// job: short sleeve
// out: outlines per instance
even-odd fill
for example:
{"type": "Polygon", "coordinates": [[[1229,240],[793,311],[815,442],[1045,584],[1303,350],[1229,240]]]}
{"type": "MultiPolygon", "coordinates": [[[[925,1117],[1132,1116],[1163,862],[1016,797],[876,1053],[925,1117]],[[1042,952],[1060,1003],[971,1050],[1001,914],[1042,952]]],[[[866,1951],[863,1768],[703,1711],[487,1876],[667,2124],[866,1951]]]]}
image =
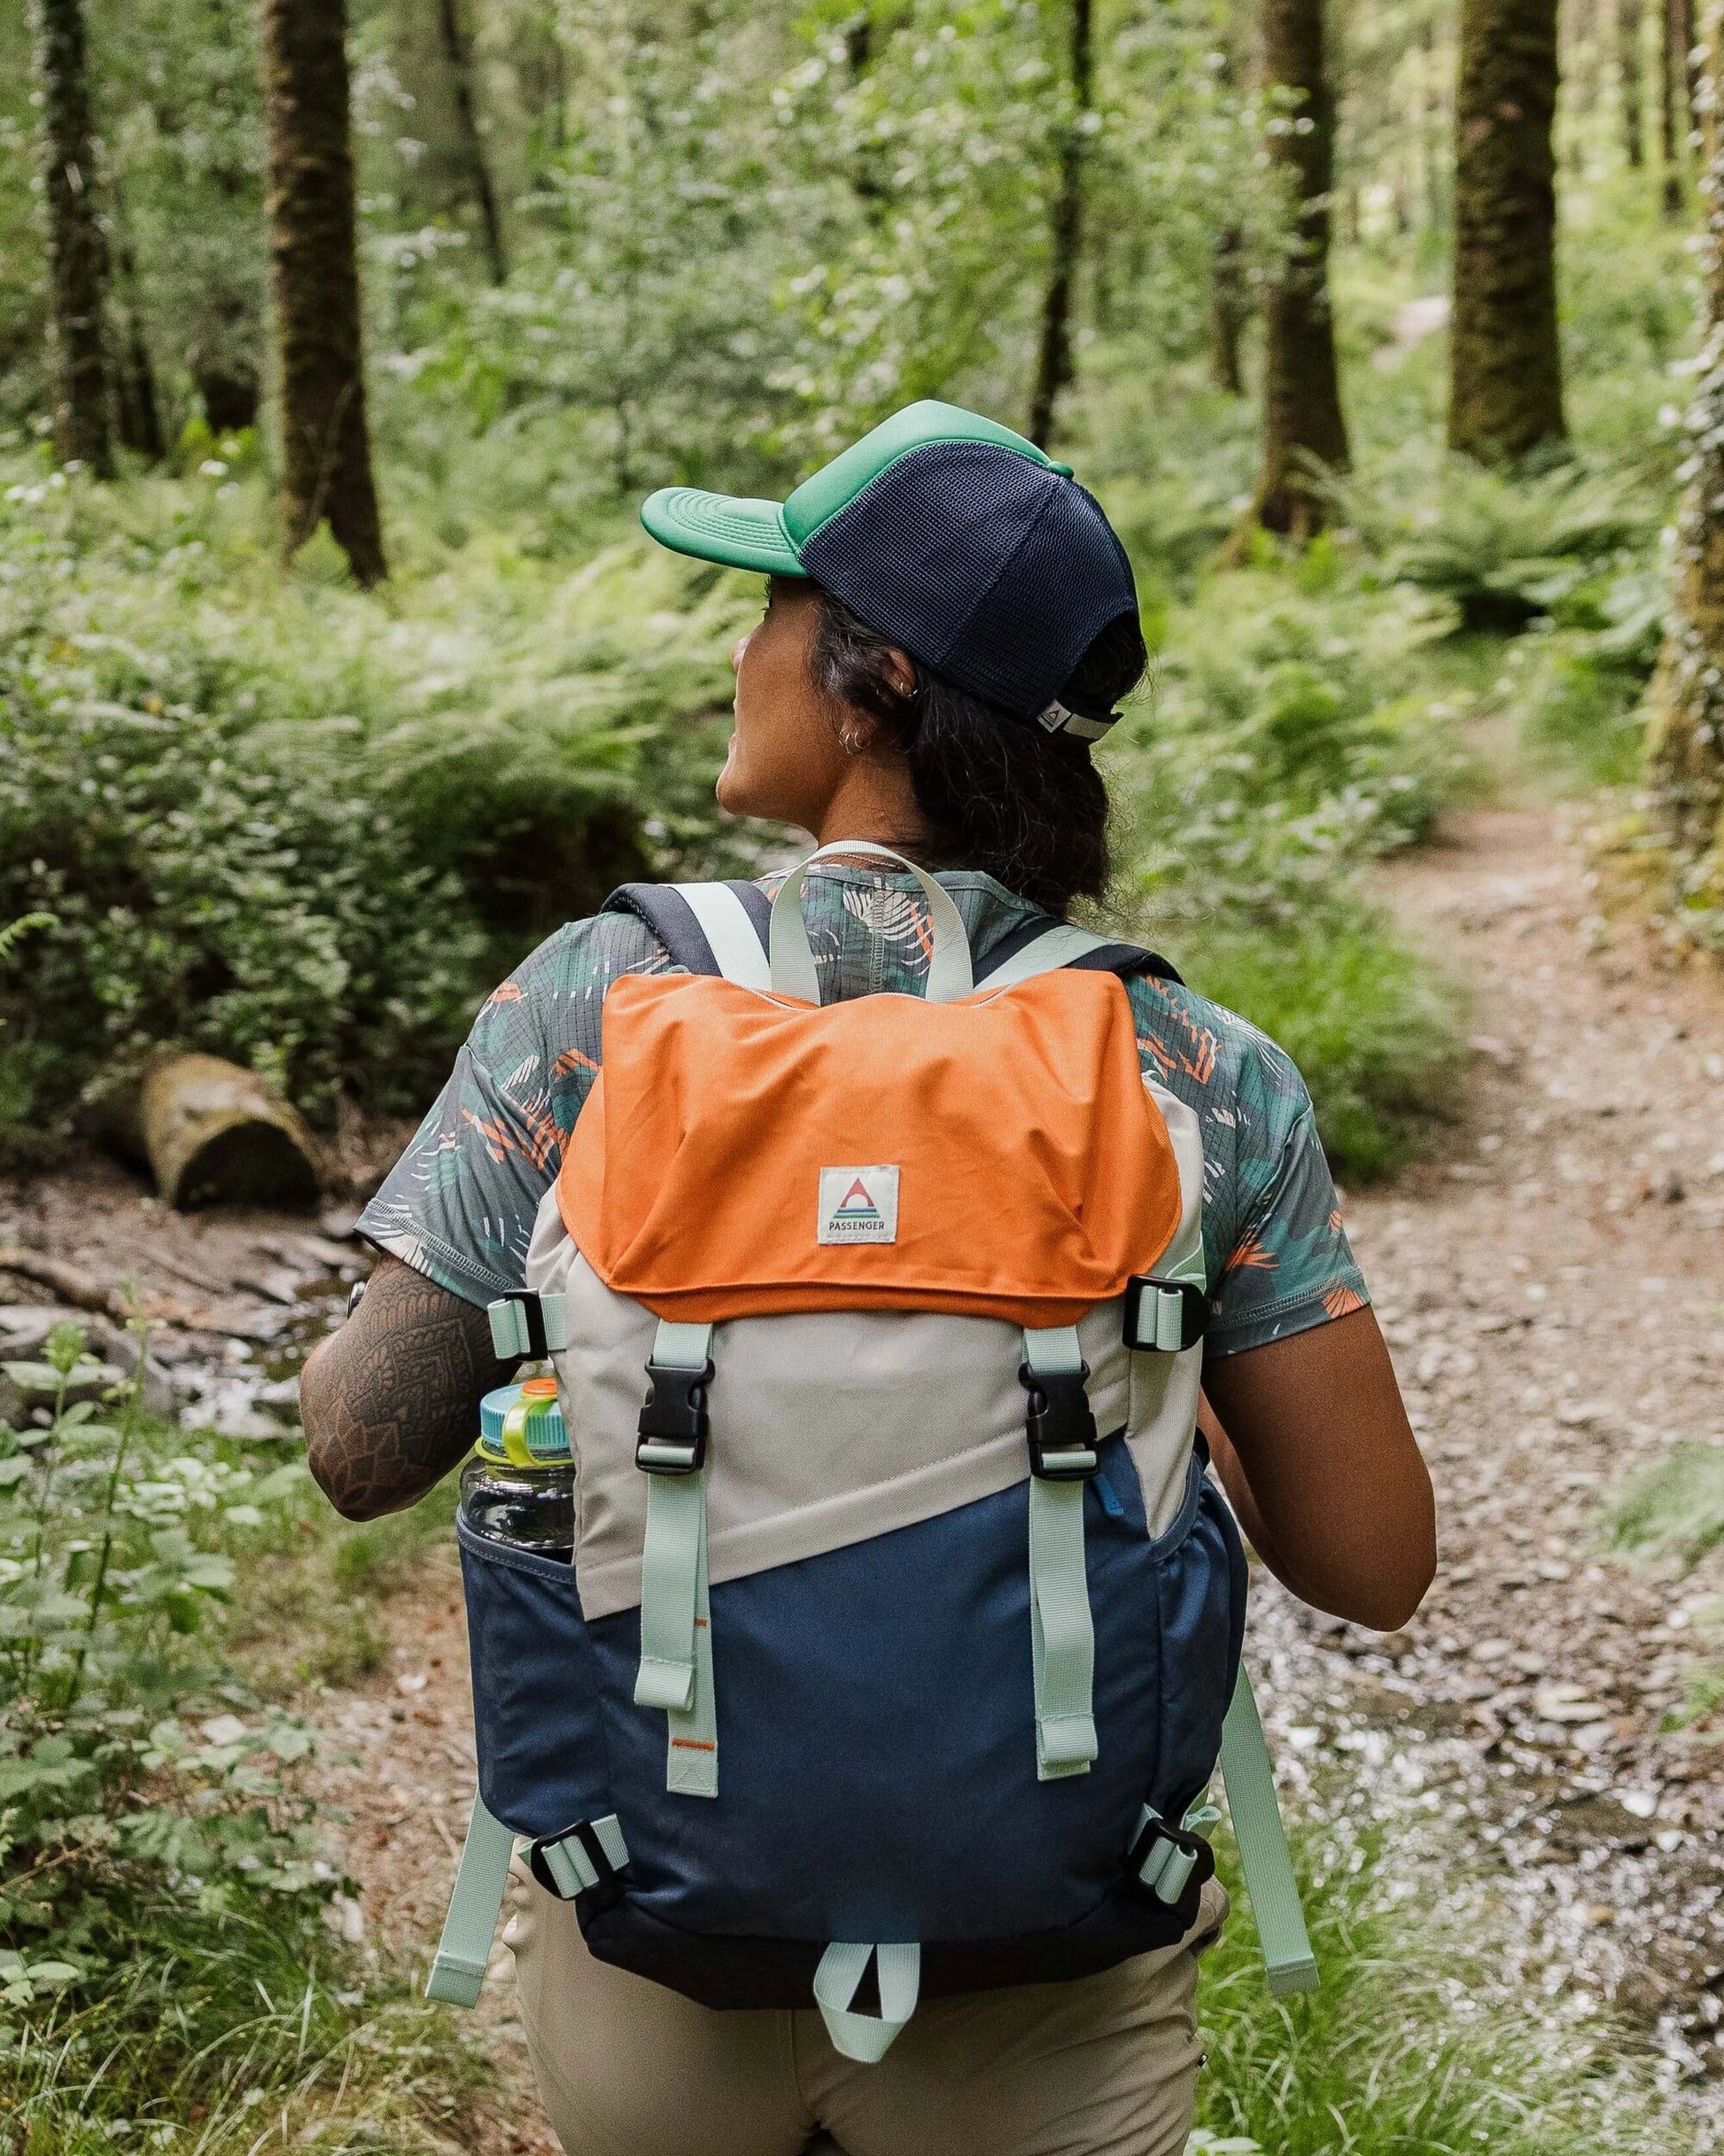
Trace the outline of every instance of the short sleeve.
{"type": "Polygon", "coordinates": [[[1363,1307],[1370,1298],[1343,1227],[1337,1192],[1323,1150],[1310,1101],[1299,1082],[1300,1107],[1286,1123],[1271,1156],[1239,1167],[1238,1205],[1229,1248],[1215,1254],[1207,1349],[1212,1356],[1230,1355],[1267,1344],[1363,1307]]]}
{"type": "Polygon", "coordinates": [[[521,1284],[537,1210],[559,1173],[563,1146],[598,1074],[603,991],[620,973],[664,970],[670,961],[642,923],[627,915],[603,915],[562,929],[536,950],[482,1007],[448,1080],[408,1147],[365,1209],[357,1227],[368,1240],[465,1300],[483,1304],[521,1284]]]}

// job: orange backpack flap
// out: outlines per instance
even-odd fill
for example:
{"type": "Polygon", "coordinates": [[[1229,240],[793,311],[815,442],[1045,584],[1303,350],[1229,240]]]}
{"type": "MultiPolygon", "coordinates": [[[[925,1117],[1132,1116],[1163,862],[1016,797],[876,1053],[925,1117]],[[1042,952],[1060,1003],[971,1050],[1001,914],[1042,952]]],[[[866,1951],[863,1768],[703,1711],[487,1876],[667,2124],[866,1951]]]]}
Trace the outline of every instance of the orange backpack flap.
{"type": "Polygon", "coordinates": [[[786,1312],[877,1307],[951,1312],[1040,1327],[1068,1323],[1152,1266],[1170,1241],[1182,1212],[1178,1171],[1167,1131],[1143,1084],[1130,1000],[1114,976],[1076,969],[944,1005],[883,993],[820,1008],[699,976],[623,976],[609,988],[604,1006],[602,1070],[571,1139],[558,1184],[559,1210],[571,1236],[600,1280],[664,1319],[698,1323],[786,1312]]]}

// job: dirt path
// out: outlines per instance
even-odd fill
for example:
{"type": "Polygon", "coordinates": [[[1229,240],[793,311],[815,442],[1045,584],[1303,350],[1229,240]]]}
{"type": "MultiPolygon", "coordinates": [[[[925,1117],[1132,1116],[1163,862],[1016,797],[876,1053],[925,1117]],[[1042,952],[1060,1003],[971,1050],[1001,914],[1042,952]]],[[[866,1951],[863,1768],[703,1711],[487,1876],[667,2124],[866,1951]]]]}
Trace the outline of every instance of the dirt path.
{"type": "Polygon", "coordinates": [[[1719,1831],[1724,1817],[1724,1764],[1714,1732],[1660,1732],[1700,1642],[1695,1620],[1724,1588],[1724,1552],[1681,1581],[1658,1579],[1604,1553],[1600,1498],[1681,1438],[1724,1443],[1724,994],[1717,974],[1673,969],[1647,932],[1600,922],[1580,851],[1543,809],[1474,813],[1386,879],[1393,900],[1440,957],[1472,981],[1475,1072],[1466,1117],[1431,1162],[1386,1190],[1354,1195],[1345,1209],[1440,1495],[1441,1566],[1433,1592],[1408,1635],[1371,1635],[1300,1608],[1269,1582],[1256,1599],[1254,1655],[1272,1668],[1272,1714],[1294,1766],[1351,1757],[1379,1816],[1464,1839],[1482,1864],[1485,1936],[1506,1942],[1516,1979],[1577,2013],[1606,1998],[1649,2028],[1714,2121],[1724,1954],[1719,1831]]]}
{"type": "MultiPolygon", "coordinates": [[[[1705,2115],[1724,2120],[1724,1919],[1720,1916],[1724,1758],[1708,1731],[1660,1733],[1701,1642],[1697,1618],[1724,1587],[1724,1550],[1683,1581],[1658,1581],[1603,1553],[1601,1495],[1680,1437],[1724,1442],[1724,992],[1718,976],[1671,970],[1646,934],[1598,922],[1580,850],[1544,809],[1474,813],[1385,879],[1396,905],[1472,986],[1476,1070],[1466,1111],[1430,1163],[1385,1190],[1350,1196],[1347,1214],[1440,1490],[1443,1564],[1435,1590],[1410,1634],[1383,1638],[1302,1611],[1265,1578],[1254,1599],[1252,1649],[1288,1779],[1344,1777],[1348,1799],[1386,1820],[1409,1866],[1460,1837],[1483,1881],[1465,1887],[1484,1936],[1509,1946],[1508,1977],[1577,2014],[1608,1998],[1657,2036],[1705,2115]]],[[[326,1796],[352,1813],[346,1860],[361,1883],[366,1936],[389,1950],[423,1953],[435,1936],[474,1785],[462,1617],[452,1552],[383,1610],[393,1646],[376,1677],[317,1708],[351,1759],[328,1766],[326,1796]]],[[[184,1223],[146,1204],[115,1171],[0,1194],[0,1228],[89,1264],[120,1249],[164,1296],[234,1278],[241,1244],[252,1254],[252,1301],[214,1312],[215,1349],[268,1366],[282,1307],[254,1261],[288,1223],[184,1223]],[[152,1280],[151,1251],[175,1261],[152,1280]]],[[[550,2156],[555,2147],[530,2093],[501,1949],[480,2012],[511,2084],[482,2156],[550,2156]]],[[[327,1321],[338,1282],[303,1287],[293,1331],[327,1321]]]]}

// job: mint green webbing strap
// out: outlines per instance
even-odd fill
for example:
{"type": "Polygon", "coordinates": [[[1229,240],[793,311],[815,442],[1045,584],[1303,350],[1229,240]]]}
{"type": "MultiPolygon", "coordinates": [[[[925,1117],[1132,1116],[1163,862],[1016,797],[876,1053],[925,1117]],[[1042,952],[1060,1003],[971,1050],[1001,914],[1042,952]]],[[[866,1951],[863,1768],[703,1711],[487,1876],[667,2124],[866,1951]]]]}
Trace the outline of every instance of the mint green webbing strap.
{"type": "Polygon", "coordinates": [[[725,883],[681,883],[675,887],[695,916],[725,979],[765,992],[771,987],[771,972],[767,956],[753,922],[738,894],[725,883]]]}
{"type": "Polygon", "coordinates": [[[879,1944],[834,1942],[825,1949],[813,1981],[813,1994],[834,2048],[844,2057],[866,2065],[878,2063],[913,2015],[918,2002],[920,1983],[920,1946],[914,1942],[879,1944]],[[856,2012],[851,2005],[872,1957],[875,1958],[881,2013],[878,2017],[856,2012]]]}
{"type": "Polygon", "coordinates": [[[480,1996],[516,1840],[513,1832],[494,1819],[476,1794],[454,1888],[426,1988],[426,1998],[471,2008],[480,1996]]]}
{"type": "Polygon", "coordinates": [[[695,1632],[695,1674],[692,1701],[688,1708],[668,1711],[666,1786],[670,1793],[715,1799],[718,1794],[718,1747],[703,1487],[697,1560],[695,1632]]]}
{"type": "MultiPolygon", "coordinates": [[[[1085,1480],[1051,1480],[1031,1473],[1029,1497],[1029,1550],[1037,1776],[1044,1780],[1087,1772],[1099,1749],[1093,1712],[1094,1634],[1089,1596],[1084,1540],[1085,1480]]],[[[1024,1329],[1024,1357],[1031,1371],[1051,1375],[1081,1371],[1083,1359],[1076,1327],[1024,1329]]]]}
{"type": "Polygon", "coordinates": [[[1271,1764],[1248,1675],[1242,1664],[1223,1727],[1221,1762],[1232,1828],[1272,1994],[1278,1997],[1318,1989],[1318,1972],[1303,1918],[1299,1891],[1274,1786],[1271,1764]]]}
{"type": "MultiPolygon", "coordinates": [[[[641,1599],[641,1656],[633,1694],[636,1705],[664,1709],[668,1716],[667,1789],[683,1794],[717,1796],[717,1748],[707,1569],[706,1472],[704,1468],[689,1474],[649,1473],[641,1599]]],[[[702,1371],[710,1360],[712,1327],[659,1322],[651,1359],[661,1369],[702,1371]]],[[[645,1441],[642,1454],[651,1458],[651,1441],[645,1441]]]]}

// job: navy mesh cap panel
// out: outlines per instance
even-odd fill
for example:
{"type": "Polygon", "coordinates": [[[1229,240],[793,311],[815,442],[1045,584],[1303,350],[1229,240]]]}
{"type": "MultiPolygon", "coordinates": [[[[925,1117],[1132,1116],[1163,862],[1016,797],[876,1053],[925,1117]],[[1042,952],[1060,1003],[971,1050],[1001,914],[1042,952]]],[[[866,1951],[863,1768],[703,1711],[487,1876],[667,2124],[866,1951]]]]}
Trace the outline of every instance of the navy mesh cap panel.
{"type": "Polygon", "coordinates": [[[1135,588],[1124,553],[1097,503],[1073,482],[1011,449],[977,443],[935,443],[903,456],[802,546],[804,570],[867,625],[956,684],[1016,715],[1033,716],[1054,698],[1101,627],[1136,607],[1135,588]]]}

